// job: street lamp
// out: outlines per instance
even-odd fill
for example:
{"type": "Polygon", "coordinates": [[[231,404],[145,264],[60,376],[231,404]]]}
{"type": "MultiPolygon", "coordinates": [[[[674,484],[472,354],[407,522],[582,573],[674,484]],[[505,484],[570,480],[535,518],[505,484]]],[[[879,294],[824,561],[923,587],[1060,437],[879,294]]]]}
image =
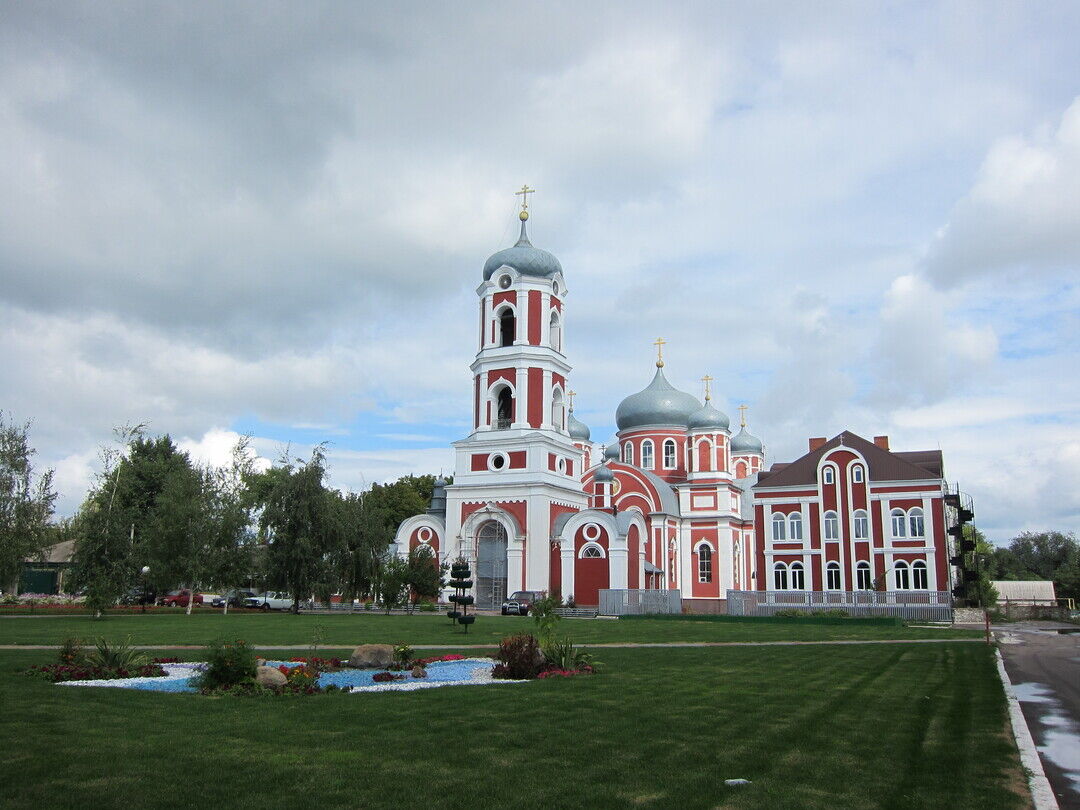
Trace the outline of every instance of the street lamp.
{"type": "Polygon", "coordinates": [[[148,576],[150,572],[150,566],[143,566],[141,569],[141,573],[143,581],[142,613],[145,614],[148,595],[148,576]]]}

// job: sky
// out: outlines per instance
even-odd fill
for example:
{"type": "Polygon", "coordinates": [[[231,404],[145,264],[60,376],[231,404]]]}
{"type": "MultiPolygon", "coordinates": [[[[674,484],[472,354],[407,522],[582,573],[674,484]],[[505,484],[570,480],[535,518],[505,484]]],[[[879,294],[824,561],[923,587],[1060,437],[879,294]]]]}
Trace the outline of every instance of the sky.
{"type": "Polygon", "coordinates": [[[145,423],[152,434],[168,433],[197,459],[219,463],[243,433],[264,459],[303,454],[325,440],[333,485],[355,491],[408,473],[453,472],[449,443],[469,433],[477,287],[486,257],[516,240],[516,188],[532,186],[530,237],[561,260],[568,285],[566,339],[577,411],[599,443],[613,437],[615,407],[650,381],[659,335],[672,384],[701,396],[701,377],[714,377],[714,399],[735,421],[741,403],[771,462],[794,460],[813,436],[888,434],[894,450],[942,449],[949,481],[974,496],[977,525],[998,544],[1025,530],[1080,530],[1080,6],[1056,2],[774,3],[279,3],[1,2],[0,37],[0,408],[11,422],[30,421],[38,468],[55,468],[59,515],[78,509],[117,426],[145,423]]]}

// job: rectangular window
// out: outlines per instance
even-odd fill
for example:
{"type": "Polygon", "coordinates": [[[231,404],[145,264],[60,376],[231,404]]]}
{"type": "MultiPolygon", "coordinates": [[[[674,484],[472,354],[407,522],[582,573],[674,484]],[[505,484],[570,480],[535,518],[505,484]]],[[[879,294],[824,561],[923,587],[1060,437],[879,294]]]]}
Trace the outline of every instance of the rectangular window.
{"type": "Polygon", "coordinates": [[[868,539],[868,517],[863,511],[855,514],[853,527],[855,539],[868,539]]]}
{"type": "Polygon", "coordinates": [[[868,565],[862,564],[857,569],[857,588],[860,590],[869,590],[872,586],[872,582],[870,574],[870,569],[868,565]]]}
{"type": "Polygon", "coordinates": [[[826,587],[830,590],[841,590],[841,582],[840,569],[838,565],[830,565],[827,569],[827,582],[826,587]]]}

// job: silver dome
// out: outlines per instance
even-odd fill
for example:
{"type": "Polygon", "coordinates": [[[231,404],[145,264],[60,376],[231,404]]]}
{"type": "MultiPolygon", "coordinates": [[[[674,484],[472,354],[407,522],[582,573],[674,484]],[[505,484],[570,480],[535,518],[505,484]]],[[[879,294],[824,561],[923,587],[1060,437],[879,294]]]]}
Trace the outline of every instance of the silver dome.
{"type": "Polygon", "coordinates": [[[648,426],[676,426],[686,428],[690,415],[702,409],[702,404],[692,395],[674,388],[666,379],[661,368],[658,368],[650,385],[641,391],[625,398],[618,407],[616,413],[616,420],[619,431],[648,426]]]}
{"type": "Polygon", "coordinates": [[[613,439],[605,448],[604,452],[604,456],[606,460],[620,461],[620,447],[618,441],[613,439]]]}
{"type": "Polygon", "coordinates": [[[523,275],[548,278],[562,272],[561,264],[551,253],[533,246],[528,238],[524,221],[522,221],[519,240],[514,246],[497,252],[486,261],[483,273],[484,280],[488,280],[505,264],[523,275]]]}
{"type": "Polygon", "coordinates": [[[712,405],[711,401],[706,401],[705,405],[700,409],[690,415],[688,419],[688,426],[691,430],[698,429],[728,429],[730,425],[729,419],[727,415],[721,412],[712,405]]]}
{"type": "Polygon", "coordinates": [[[614,472],[604,463],[596,472],[594,478],[594,482],[609,483],[614,480],[614,472]]]}
{"type": "Polygon", "coordinates": [[[761,441],[746,430],[745,426],[742,426],[738,434],[731,439],[730,450],[733,455],[739,455],[751,453],[758,454],[762,454],[763,450],[761,441]]]}
{"type": "Polygon", "coordinates": [[[570,411],[568,415],[567,426],[569,434],[571,438],[579,441],[586,442],[590,441],[590,430],[585,424],[581,422],[573,415],[573,411],[570,411]]]}

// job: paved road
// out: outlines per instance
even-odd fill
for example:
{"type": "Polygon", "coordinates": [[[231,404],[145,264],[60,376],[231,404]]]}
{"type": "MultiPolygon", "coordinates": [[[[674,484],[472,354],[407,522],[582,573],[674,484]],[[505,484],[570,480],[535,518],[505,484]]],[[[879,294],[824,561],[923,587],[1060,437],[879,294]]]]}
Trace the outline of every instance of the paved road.
{"type": "Polygon", "coordinates": [[[1058,633],[1059,629],[1080,630],[1077,626],[1044,622],[1022,622],[992,628],[999,642],[1006,670],[1013,684],[1023,713],[1038,749],[1047,777],[1061,807],[1080,809],[1080,632],[1058,633]]]}

